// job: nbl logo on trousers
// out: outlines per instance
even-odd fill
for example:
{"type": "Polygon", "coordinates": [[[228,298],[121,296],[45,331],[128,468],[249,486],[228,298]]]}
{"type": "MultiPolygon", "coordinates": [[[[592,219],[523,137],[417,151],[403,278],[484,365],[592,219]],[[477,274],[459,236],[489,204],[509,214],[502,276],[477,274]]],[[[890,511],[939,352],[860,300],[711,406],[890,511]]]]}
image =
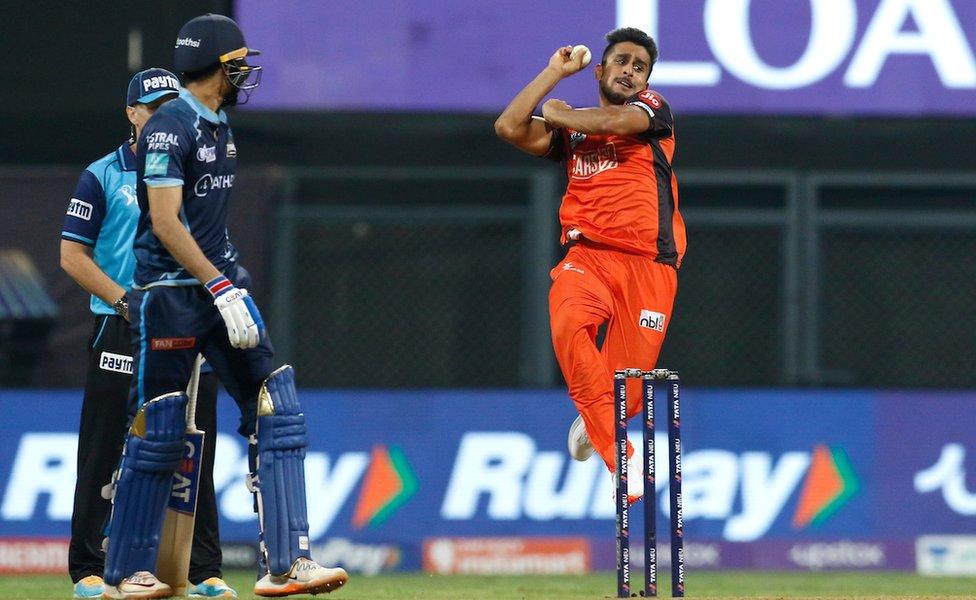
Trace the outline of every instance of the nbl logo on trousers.
{"type": "Polygon", "coordinates": [[[663,333],[665,324],[665,314],[648,310],[641,310],[639,320],[639,326],[657,331],[663,333]]]}

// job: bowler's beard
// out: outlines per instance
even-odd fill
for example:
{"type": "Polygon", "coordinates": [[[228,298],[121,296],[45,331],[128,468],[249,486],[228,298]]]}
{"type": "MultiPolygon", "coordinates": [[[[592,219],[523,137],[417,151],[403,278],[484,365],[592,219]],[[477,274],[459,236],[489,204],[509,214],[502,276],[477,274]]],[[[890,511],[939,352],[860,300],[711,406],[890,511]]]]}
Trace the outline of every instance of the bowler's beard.
{"type": "Polygon", "coordinates": [[[626,95],[613,90],[608,82],[601,79],[600,82],[600,89],[602,94],[606,100],[615,105],[622,105],[631,96],[628,94],[626,95]]]}

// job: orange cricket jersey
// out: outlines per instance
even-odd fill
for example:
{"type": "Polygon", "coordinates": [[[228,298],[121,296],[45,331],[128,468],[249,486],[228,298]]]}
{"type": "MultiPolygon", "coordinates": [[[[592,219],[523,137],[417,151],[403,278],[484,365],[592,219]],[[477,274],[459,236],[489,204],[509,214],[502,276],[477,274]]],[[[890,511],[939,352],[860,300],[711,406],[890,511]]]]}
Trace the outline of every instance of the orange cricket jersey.
{"type": "Polygon", "coordinates": [[[564,162],[567,171],[568,185],[559,211],[563,243],[567,242],[567,232],[577,230],[587,239],[626,251],[648,256],[659,262],[679,268],[686,246],[685,226],[679,210],[677,181],[672,168],[675,145],[673,116],[669,105],[659,93],[647,90],[628,98],[626,104],[638,106],[649,114],[649,127],[645,132],[629,135],[593,135],[565,129],[554,130],[547,158],[564,162]]]}

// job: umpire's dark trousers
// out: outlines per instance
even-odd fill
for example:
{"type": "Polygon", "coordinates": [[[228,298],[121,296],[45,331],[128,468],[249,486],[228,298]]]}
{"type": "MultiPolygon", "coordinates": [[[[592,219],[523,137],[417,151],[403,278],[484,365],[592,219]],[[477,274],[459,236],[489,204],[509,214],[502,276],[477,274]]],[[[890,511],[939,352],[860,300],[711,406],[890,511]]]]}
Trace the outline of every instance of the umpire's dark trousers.
{"type": "MultiPolygon", "coordinates": [[[[76,480],[68,560],[71,579],[75,583],[88,575],[103,575],[105,554],[102,549],[103,532],[111,506],[110,501],[102,498],[102,487],[111,481],[112,474],[118,465],[127,426],[132,363],[132,335],[128,325],[122,317],[100,315],[95,318],[94,330],[89,342],[90,354],[80,421],[76,480]]],[[[198,583],[210,577],[221,577],[222,560],[213,479],[213,468],[215,447],[217,378],[210,372],[201,375],[195,423],[206,432],[189,577],[191,582],[198,583]]]]}

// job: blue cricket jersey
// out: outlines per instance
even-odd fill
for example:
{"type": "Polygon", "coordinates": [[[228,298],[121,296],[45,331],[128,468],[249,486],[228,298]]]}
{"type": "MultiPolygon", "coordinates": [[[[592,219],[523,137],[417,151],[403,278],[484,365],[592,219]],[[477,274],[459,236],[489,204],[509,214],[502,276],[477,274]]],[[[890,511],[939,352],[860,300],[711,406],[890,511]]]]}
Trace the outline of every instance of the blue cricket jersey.
{"type": "Polygon", "coordinates": [[[224,110],[216,113],[201,103],[186,89],[181,89],[179,97],[161,106],[148,121],[139,138],[137,149],[137,191],[140,214],[134,247],[136,256],[135,285],[143,289],[161,285],[172,286],[196,285],[200,283],[174,259],[153,232],[146,191],[147,187],[182,186],[181,219],[205,255],[221,273],[237,260],[237,251],[229,241],[226,226],[229,199],[235,176],[237,152],[224,110]]]}
{"type": "MultiPolygon", "coordinates": [[[[132,250],[139,212],[136,189],[136,160],[128,143],[124,143],[119,148],[89,165],[81,176],[68,206],[61,234],[62,239],[85,244],[93,249],[93,260],[103,272],[126,290],[132,288],[135,259],[132,250]]],[[[92,295],[90,305],[92,312],[98,315],[115,315],[114,309],[96,296],[92,295]]]]}

